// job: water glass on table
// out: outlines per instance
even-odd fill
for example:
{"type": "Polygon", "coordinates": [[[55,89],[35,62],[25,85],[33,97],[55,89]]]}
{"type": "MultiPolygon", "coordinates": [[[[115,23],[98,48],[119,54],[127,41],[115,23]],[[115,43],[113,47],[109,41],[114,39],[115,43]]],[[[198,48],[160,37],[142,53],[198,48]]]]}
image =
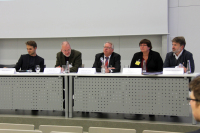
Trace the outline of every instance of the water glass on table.
{"type": "Polygon", "coordinates": [[[40,70],[40,65],[36,65],[35,69],[37,74],[39,74],[40,70]]]}
{"type": "Polygon", "coordinates": [[[61,72],[61,73],[65,74],[66,69],[66,65],[62,65],[61,72]]]}

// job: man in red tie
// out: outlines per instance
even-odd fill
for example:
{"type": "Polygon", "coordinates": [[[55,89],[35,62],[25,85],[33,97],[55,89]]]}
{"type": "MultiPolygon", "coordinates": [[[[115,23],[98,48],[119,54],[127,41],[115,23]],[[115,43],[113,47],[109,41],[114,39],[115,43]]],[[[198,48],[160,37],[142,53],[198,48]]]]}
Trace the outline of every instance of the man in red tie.
{"type": "Polygon", "coordinates": [[[105,73],[109,73],[120,72],[121,66],[121,61],[120,63],[121,58],[122,57],[118,54],[112,51],[114,51],[114,46],[111,42],[107,42],[104,44],[103,53],[100,53],[96,54],[95,59],[95,61],[93,65],[93,68],[97,68],[96,69],[97,72],[101,72],[102,62],[102,60],[105,65],[105,73]]]}

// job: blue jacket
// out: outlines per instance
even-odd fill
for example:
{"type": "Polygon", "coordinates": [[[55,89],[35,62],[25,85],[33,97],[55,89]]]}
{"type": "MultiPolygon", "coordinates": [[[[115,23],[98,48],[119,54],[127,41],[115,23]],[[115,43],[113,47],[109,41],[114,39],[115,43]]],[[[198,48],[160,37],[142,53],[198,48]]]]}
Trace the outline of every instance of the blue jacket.
{"type": "Polygon", "coordinates": [[[174,67],[179,65],[179,63],[183,64],[186,69],[187,67],[187,60],[190,60],[191,72],[193,73],[195,69],[195,67],[192,53],[191,53],[188,51],[184,49],[181,56],[177,59],[179,60],[176,60],[175,55],[174,57],[173,52],[171,52],[167,53],[166,58],[164,64],[164,68],[166,68],[170,67],[174,68],[174,67]]]}

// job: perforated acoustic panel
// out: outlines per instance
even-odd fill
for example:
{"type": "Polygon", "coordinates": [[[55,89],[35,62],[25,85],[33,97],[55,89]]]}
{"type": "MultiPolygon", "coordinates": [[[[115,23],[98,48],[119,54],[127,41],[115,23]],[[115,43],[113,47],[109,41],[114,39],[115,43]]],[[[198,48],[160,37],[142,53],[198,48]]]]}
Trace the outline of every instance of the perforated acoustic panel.
{"type": "Polygon", "coordinates": [[[17,109],[36,110],[63,110],[63,78],[61,77],[0,77],[0,109],[17,109]]]}
{"type": "Polygon", "coordinates": [[[145,114],[166,115],[189,116],[189,106],[186,97],[188,97],[188,89],[189,79],[185,78],[124,78],[113,78],[105,77],[101,78],[97,77],[79,77],[74,79],[74,111],[100,112],[121,113],[145,114]]]}

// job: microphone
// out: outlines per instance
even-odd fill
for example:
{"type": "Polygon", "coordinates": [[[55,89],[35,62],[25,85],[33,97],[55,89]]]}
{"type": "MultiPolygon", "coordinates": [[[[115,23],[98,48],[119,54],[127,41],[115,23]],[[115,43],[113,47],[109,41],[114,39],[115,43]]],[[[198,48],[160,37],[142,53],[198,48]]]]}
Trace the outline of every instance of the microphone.
{"type": "Polygon", "coordinates": [[[101,62],[104,62],[104,60],[102,56],[100,59],[101,62]]]}

